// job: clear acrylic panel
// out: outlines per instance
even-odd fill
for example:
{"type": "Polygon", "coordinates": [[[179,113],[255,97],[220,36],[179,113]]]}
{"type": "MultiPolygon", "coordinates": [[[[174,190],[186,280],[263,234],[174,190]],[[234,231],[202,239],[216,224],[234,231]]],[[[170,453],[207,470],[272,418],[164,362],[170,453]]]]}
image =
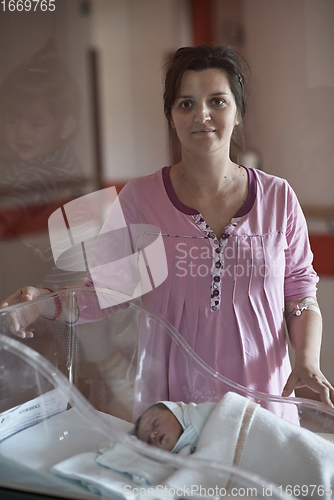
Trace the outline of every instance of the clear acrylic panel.
{"type": "Polygon", "coordinates": [[[139,495],[150,498],[190,496],[213,497],[226,496],[245,497],[248,488],[254,498],[293,498],[298,492],[236,467],[224,464],[196,453],[188,457],[179,456],[147,445],[131,435],[133,424],[138,415],[152,404],[162,400],[196,402],[217,401],[217,395],[231,391],[245,396],[255,402],[276,405],[289,405],[298,417],[298,424],[330,439],[334,431],[334,412],[326,408],[320,403],[294,398],[286,398],[258,393],[242,387],[225,378],[205,364],[187,344],[179,333],[163,319],[145,309],[139,301],[120,300],[119,294],[105,290],[99,290],[99,295],[107,294],[109,304],[114,293],[116,306],[105,311],[100,309],[94,288],[78,287],[63,290],[17,306],[3,309],[0,320],[0,486],[75,498],[95,497],[134,498],[139,495]],[[136,475],[131,473],[131,468],[120,471],[120,463],[113,469],[98,464],[97,458],[107,450],[111,443],[117,443],[121,448],[121,453],[135,458],[137,465],[136,475]],[[23,318],[35,336],[31,339],[20,339],[12,334],[11,326],[16,317],[23,318]],[[59,300],[69,313],[69,321],[48,319],[59,306],[59,300]],[[178,360],[179,371],[171,374],[168,369],[169,355],[178,360]],[[77,321],[79,303],[81,308],[81,319],[77,321]],[[181,485],[194,490],[181,491],[181,485]],[[140,337],[145,330],[145,343],[140,337]]]}

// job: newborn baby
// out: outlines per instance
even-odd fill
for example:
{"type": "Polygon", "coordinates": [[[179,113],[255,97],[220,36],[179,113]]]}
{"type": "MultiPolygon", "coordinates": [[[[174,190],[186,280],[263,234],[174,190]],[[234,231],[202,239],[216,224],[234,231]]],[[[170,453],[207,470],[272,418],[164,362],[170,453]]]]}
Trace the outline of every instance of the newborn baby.
{"type": "MultiPolygon", "coordinates": [[[[334,485],[334,445],[312,432],[288,422],[251,401],[235,393],[231,392],[226,394],[219,403],[204,403],[200,404],[164,401],[150,407],[136,422],[134,433],[138,438],[146,443],[168,451],[186,456],[191,454],[197,449],[199,453],[198,457],[229,466],[236,465],[254,475],[262,477],[271,484],[282,485],[285,489],[304,484],[306,489],[316,485],[334,485]]],[[[327,487],[326,493],[333,499],[331,487],[327,487]]],[[[329,414],[326,426],[331,420],[329,414]]]]}
{"type": "Polygon", "coordinates": [[[188,455],[195,451],[201,431],[207,419],[216,405],[215,403],[210,403],[196,404],[194,403],[186,404],[182,402],[173,403],[175,402],[164,401],[156,404],[150,407],[137,419],[134,431],[134,435],[146,443],[174,453],[178,453],[182,450],[181,455],[188,455]]]}

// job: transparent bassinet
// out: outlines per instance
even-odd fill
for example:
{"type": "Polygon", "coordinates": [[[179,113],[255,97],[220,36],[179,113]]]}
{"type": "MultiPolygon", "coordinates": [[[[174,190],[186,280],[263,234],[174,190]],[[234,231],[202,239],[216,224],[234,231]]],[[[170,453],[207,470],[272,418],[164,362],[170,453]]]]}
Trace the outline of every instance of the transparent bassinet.
{"type": "MultiPolygon", "coordinates": [[[[194,455],[186,458],[160,450],[137,440],[131,433],[134,419],[151,404],[161,400],[184,400],[192,394],[196,400],[196,387],[204,388],[209,401],[215,393],[233,391],[259,402],[268,401],[275,405],[292,405],[299,417],[300,425],[323,435],[334,434],[334,412],[325,408],[321,403],[295,398],[284,398],[258,393],[242,387],[225,378],[205,364],[187,344],[180,334],[163,319],[144,308],[139,301],[127,301],[114,292],[99,289],[99,297],[106,295],[109,305],[114,295],[116,306],[109,308],[107,315],[99,310],[94,288],[78,287],[65,289],[16,306],[2,309],[0,324],[0,491],[38,492],[61,498],[157,498],[197,496],[203,497],[232,496],[237,499],[248,495],[244,492],[251,491],[253,498],[294,498],[293,491],[284,492],[264,479],[237,468],[206,460],[198,460],[194,455]],[[121,444],[145,470],[151,472],[157,483],[152,485],[139,475],[131,475],[128,470],[116,471],[96,464],[96,456],[113,442],[121,444]],[[89,312],[84,322],[46,319],[47,312],[59,310],[59,298],[76,317],[79,301],[89,312]],[[204,477],[205,491],[175,491],[173,479],[177,473],[185,478],[204,477]],[[168,351],[177,357],[180,368],[180,386],[178,394],[169,395],[168,351]],[[35,336],[31,339],[20,339],[11,333],[12,324],[17,314],[22,318],[37,317],[29,327],[35,336]],[[144,327],[147,340],[153,344],[160,356],[154,356],[142,347],[139,333],[144,327]],[[161,367],[161,354],[166,355],[166,364],[161,367]]],[[[201,394],[196,402],[203,402],[201,394]]]]}

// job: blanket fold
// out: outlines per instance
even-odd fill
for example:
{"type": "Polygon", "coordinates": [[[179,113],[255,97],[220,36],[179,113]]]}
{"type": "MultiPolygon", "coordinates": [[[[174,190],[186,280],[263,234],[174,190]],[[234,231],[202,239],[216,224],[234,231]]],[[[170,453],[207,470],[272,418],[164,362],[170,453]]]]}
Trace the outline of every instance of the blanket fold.
{"type": "Polygon", "coordinates": [[[86,452],[74,456],[57,464],[50,469],[52,474],[77,482],[83,486],[90,492],[103,498],[108,497],[125,499],[126,486],[132,489],[137,486],[127,475],[123,475],[109,469],[102,467],[95,462],[98,455],[96,452],[86,452]]]}
{"type": "MultiPolygon", "coordinates": [[[[111,443],[109,448],[103,450],[102,454],[96,457],[96,463],[114,471],[129,475],[136,484],[146,486],[159,484],[175,471],[175,469],[159,463],[152,459],[147,458],[139,454],[135,449],[131,449],[128,445],[120,443],[111,443]]],[[[132,439],[138,440],[134,436],[132,439]]]]}
{"type": "MultiPolygon", "coordinates": [[[[289,485],[309,486],[310,496],[312,490],[311,485],[334,485],[334,445],[312,432],[290,423],[278,417],[267,410],[235,393],[227,393],[209,416],[201,434],[196,451],[189,459],[188,463],[194,459],[201,459],[228,466],[237,466],[253,475],[264,478],[269,484],[285,487],[289,485]]],[[[174,475],[170,476],[166,484],[171,487],[181,487],[185,482],[202,485],[208,489],[213,482],[211,474],[179,470],[174,475]]],[[[222,473],[218,485],[230,491],[236,480],[234,476],[227,473],[222,473]]],[[[333,492],[326,498],[334,498],[334,487],[333,492]]]]}

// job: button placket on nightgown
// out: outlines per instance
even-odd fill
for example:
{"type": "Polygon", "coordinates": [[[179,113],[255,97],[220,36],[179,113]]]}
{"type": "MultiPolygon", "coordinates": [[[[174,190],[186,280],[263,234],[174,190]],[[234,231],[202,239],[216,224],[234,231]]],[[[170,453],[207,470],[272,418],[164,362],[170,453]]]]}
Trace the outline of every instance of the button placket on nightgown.
{"type": "Polygon", "coordinates": [[[233,231],[234,227],[236,227],[240,219],[241,218],[233,218],[228,226],[226,226],[219,240],[205,221],[201,214],[193,215],[195,223],[209,240],[212,250],[211,279],[211,311],[215,312],[220,309],[221,301],[221,296],[222,280],[224,265],[224,251],[228,241],[228,239],[233,231]]]}

